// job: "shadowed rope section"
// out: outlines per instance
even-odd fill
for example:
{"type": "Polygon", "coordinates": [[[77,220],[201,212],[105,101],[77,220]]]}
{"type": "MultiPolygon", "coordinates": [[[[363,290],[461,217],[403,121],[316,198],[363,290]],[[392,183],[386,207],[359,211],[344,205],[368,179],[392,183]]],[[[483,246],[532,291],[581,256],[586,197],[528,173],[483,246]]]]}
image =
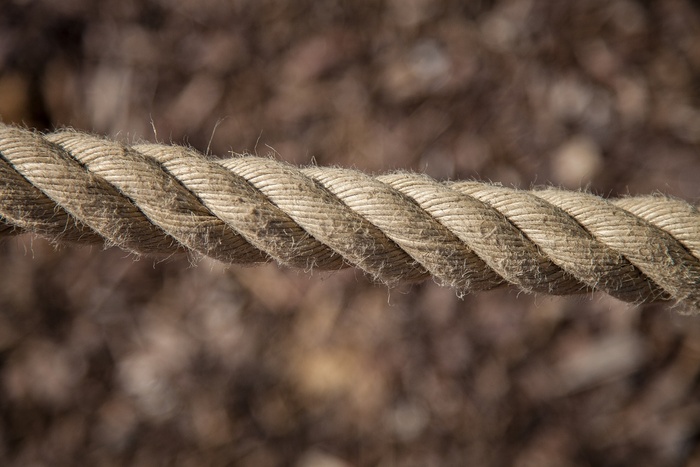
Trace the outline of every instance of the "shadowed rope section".
{"type": "Polygon", "coordinates": [[[298,168],[275,160],[250,156],[214,160],[185,147],[156,144],[127,145],[99,137],[68,130],[43,135],[0,123],[0,237],[26,232],[39,234],[54,241],[114,245],[137,254],[158,255],[191,252],[229,263],[254,263],[272,260],[294,268],[334,270],[350,265],[387,284],[431,278],[462,293],[513,284],[526,291],[561,295],[600,290],[625,301],[636,303],[675,299],[686,311],[700,311],[700,214],[695,206],[659,195],[606,200],[587,193],[548,189],[523,191],[477,182],[441,182],[414,173],[395,173],[373,177],[354,170],[318,167],[298,168]]]}

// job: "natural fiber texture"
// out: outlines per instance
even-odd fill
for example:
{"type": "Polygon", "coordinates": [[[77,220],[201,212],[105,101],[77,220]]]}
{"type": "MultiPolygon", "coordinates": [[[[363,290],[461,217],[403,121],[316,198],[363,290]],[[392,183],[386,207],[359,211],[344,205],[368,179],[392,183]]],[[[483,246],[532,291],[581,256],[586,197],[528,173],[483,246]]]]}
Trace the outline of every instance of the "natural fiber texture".
{"type": "Polygon", "coordinates": [[[297,168],[275,160],[250,156],[214,160],[183,147],[149,144],[131,146],[69,130],[44,135],[0,124],[0,237],[28,231],[57,241],[115,245],[137,254],[166,255],[190,250],[228,263],[252,263],[273,260],[294,267],[330,270],[353,264],[386,284],[432,278],[459,291],[486,290],[512,283],[524,290],[552,294],[573,294],[600,289],[624,301],[639,303],[673,299],[689,311],[700,310],[700,215],[694,206],[661,195],[607,200],[586,193],[547,189],[523,191],[477,182],[440,182],[414,173],[396,173],[374,177],[353,170],[321,167],[297,168]]]}

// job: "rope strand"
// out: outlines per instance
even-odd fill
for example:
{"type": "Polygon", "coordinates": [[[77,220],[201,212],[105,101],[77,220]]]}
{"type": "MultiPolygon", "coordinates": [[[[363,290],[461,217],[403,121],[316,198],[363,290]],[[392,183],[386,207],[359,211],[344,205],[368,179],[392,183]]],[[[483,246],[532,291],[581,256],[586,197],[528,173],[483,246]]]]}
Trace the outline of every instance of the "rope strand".
{"type": "Polygon", "coordinates": [[[54,241],[114,245],[137,254],[158,255],[192,251],[228,263],[257,263],[272,260],[295,268],[332,270],[355,265],[377,280],[390,284],[432,278],[461,292],[488,290],[511,283],[526,291],[564,295],[599,290],[633,304],[673,299],[689,311],[700,311],[700,214],[694,205],[657,195],[607,200],[587,193],[548,189],[522,191],[479,182],[441,182],[414,173],[395,173],[373,177],[354,170],[316,167],[298,168],[270,159],[250,156],[213,160],[187,148],[154,144],[127,145],[67,129],[43,135],[0,123],[0,238],[26,232],[38,234],[54,241]]]}

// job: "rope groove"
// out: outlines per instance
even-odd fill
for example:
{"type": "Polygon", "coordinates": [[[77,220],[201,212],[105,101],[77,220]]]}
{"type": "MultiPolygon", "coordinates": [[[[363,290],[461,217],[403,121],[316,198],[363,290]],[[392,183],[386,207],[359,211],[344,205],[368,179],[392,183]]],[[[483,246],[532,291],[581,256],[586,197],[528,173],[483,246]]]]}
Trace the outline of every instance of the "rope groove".
{"type": "Polygon", "coordinates": [[[640,303],[674,299],[687,311],[700,311],[700,212],[687,202],[660,196],[645,196],[606,200],[587,193],[548,189],[523,191],[477,182],[440,182],[416,173],[394,173],[374,177],[349,169],[313,167],[297,168],[275,160],[250,156],[213,160],[187,148],[154,144],[126,145],[95,136],[67,130],[42,135],[0,123],[0,238],[30,231],[58,242],[114,245],[137,254],[164,255],[192,251],[229,263],[256,263],[272,260],[296,268],[333,270],[348,266],[358,267],[377,280],[392,284],[402,281],[418,281],[430,277],[459,291],[488,290],[511,283],[526,291],[561,295],[600,290],[627,302],[640,303]]]}

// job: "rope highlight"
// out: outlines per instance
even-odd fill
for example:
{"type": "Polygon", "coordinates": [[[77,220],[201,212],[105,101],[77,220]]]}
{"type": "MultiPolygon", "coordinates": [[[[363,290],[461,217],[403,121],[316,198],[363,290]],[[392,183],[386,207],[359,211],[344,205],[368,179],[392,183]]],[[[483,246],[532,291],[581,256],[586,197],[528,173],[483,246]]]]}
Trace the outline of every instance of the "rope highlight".
{"type": "Polygon", "coordinates": [[[657,195],[606,200],[594,195],[551,188],[524,191],[478,182],[440,182],[415,173],[394,173],[374,177],[349,169],[315,167],[299,168],[271,159],[249,156],[215,160],[184,147],[155,144],[128,145],[67,129],[43,135],[0,123],[0,238],[29,231],[57,242],[113,245],[137,254],[156,255],[191,252],[229,263],[256,263],[274,260],[289,267],[330,270],[354,266],[388,285],[403,281],[419,281],[431,277],[461,293],[513,284],[525,291],[563,295],[600,290],[626,302],[641,303],[672,299],[689,312],[700,312],[700,215],[694,205],[657,195]]]}

